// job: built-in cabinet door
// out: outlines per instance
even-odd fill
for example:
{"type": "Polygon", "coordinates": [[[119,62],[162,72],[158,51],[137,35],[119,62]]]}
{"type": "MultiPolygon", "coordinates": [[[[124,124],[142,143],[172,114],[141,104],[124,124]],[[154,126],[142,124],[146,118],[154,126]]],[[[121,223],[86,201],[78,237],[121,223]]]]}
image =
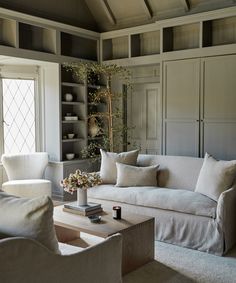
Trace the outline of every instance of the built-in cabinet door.
{"type": "Polygon", "coordinates": [[[155,83],[142,83],[138,84],[133,84],[132,91],[128,94],[127,101],[127,125],[134,128],[131,131],[130,135],[127,139],[130,144],[127,149],[132,149],[134,144],[141,148],[141,153],[154,154],[161,154],[161,121],[162,117],[161,112],[161,98],[159,84],[155,83]]]}
{"type": "Polygon", "coordinates": [[[202,118],[201,116],[202,124],[202,154],[208,152],[216,157],[220,159],[236,159],[236,148],[235,144],[236,140],[236,55],[229,55],[225,56],[221,56],[202,59],[202,98],[203,102],[202,107],[202,118]]]}
{"type": "Polygon", "coordinates": [[[200,59],[190,59],[188,60],[170,61],[164,63],[164,83],[163,87],[164,93],[164,142],[163,140],[164,148],[164,153],[168,155],[199,156],[199,123],[200,125],[199,116],[200,80],[200,59]]]}

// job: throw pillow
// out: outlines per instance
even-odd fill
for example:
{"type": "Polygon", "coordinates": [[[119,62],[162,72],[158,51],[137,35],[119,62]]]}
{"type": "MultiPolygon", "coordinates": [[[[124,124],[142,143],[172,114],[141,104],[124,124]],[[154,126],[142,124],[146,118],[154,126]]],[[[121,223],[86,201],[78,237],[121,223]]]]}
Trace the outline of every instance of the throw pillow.
{"type": "Polygon", "coordinates": [[[157,170],[159,166],[160,165],[155,165],[144,167],[139,167],[127,165],[119,163],[116,163],[117,169],[117,179],[116,186],[122,187],[135,186],[157,186],[157,170]]]}
{"type": "Polygon", "coordinates": [[[217,201],[221,193],[225,191],[231,187],[233,183],[236,176],[236,160],[228,161],[219,161],[207,153],[206,153],[202,167],[200,171],[196,186],[195,191],[207,196],[213,200],[217,201]]]}
{"type": "Polygon", "coordinates": [[[60,254],[58,243],[54,227],[53,218],[53,204],[51,199],[47,196],[39,197],[31,199],[25,198],[19,198],[0,191],[0,234],[4,234],[10,237],[14,237],[14,236],[30,238],[36,240],[49,249],[54,252],[60,254]]]}
{"type": "Polygon", "coordinates": [[[117,174],[116,163],[117,162],[130,165],[136,165],[139,150],[135,150],[127,152],[117,153],[111,152],[107,152],[101,149],[100,148],[101,156],[101,162],[100,175],[103,182],[103,183],[107,183],[114,184],[116,183],[117,174]]]}

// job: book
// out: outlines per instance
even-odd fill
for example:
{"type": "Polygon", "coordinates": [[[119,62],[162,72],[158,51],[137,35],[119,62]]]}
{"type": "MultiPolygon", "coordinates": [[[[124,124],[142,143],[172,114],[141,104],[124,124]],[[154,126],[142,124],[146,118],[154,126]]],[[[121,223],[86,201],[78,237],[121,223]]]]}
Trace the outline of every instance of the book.
{"type": "Polygon", "coordinates": [[[84,216],[88,216],[101,213],[102,211],[103,213],[103,209],[101,207],[93,210],[91,211],[85,212],[87,211],[81,211],[77,210],[64,207],[63,210],[63,211],[75,214],[84,216]]]}
{"type": "Polygon", "coordinates": [[[79,206],[77,201],[76,201],[74,202],[73,202],[65,204],[64,205],[65,208],[72,209],[79,211],[86,212],[96,209],[101,208],[101,204],[90,202],[88,202],[88,205],[84,206],[79,206]]]}

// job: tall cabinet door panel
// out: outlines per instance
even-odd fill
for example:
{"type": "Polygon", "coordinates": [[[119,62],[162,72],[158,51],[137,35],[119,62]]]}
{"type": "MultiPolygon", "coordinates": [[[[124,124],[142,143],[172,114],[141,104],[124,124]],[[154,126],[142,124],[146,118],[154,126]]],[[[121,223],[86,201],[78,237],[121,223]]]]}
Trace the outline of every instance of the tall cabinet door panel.
{"type": "Polygon", "coordinates": [[[202,120],[202,156],[205,152],[209,152],[219,159],[236,159],[236,148],[235,144],[236,138],[236,66],[236,55],[226,55],[228,56],[223,56],[208,58],[202,60],[203,69],[202,80],[202,95],[203,101],[201,122],[202,120]]]}
{"type": "Polygon", "coordinates": [[[200,59],[191,59],[189,60],[170,61],[164,63],[164,142],[164,152],[168,155],[176,155],[199,156],[199,100],[200,86],[199,82],[200,76],[200,59]]]}
{"type": "Polygon", "coordinates": [[[127,123],[129,127],[133,127],[131,134],[131,136],[127,138],[130,142],[132,147],[133,143],[141,148],[141,153],[154,154],[161,154],[161,104],[159,88],[159,84],[153,83],[143,83],[141,84],[134,84],[131,91],[128,96],[127,105],[127,123]]]}

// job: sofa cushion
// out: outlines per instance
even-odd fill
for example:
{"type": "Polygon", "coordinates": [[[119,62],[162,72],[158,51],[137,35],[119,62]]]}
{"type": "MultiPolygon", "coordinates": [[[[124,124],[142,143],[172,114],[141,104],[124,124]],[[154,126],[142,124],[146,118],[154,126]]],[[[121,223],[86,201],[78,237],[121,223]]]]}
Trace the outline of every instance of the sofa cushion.
{"type": "Polygon", "coordinates": [[[25,198],[20,198],[6,194],[7,193],[0,192],[0,233],[7,235],[9,237],[15,236],[20,237],[24,237],[33,239],[39,242],[46,247],[52,251],[56,253],[60,253],[58,246],[58,242],[56,236],[54,228],[53,217],[53,206],[52,201],[48,196],[39,197],[31,199],[25,198]]]}
{"type": "Polygon", "coordinates": [[[158,187],[161,187],[175,189],[181,189],[194,191],[197,181],[203,162],[203,158],[180,156],[153,155],[143,154],[139,154],[137,162],[137,166],[148,166],[156,164],[160,164],[160,167],[158,169],[158,187]]]}
{"type": "Polygon", "coordinates": [[[195,191],[207,196],[213,200],[217,201],[221,193],[225,191],[231,187],[236,177],[236,160],[228,161],[219,161],[207,153],[205,155],[204,162],[199,175],[195,191]]]}
{"type": "Polygon", "coordinates": [[[121,188],[110,185],[99,185],[101,186],[94,187],[88,190],[88,196],[91,198],[113,201],[121,202],[129,204],[161,209],[165,210],[169,210],[191,214],[196,215],[209,217],[216,218],[216,209],[217,203],[213,200],[199,193],[186,190],[181,190],[171,189],[152,187],[129,187],[121,188]]]}
{"type": "Polygon", "coordinates": [[[111,152],[107,152],[101,149],[100,148],[101,156],[101,162],[100,175],[103,183],[114,184],[116,183],[117,174],[116,163],[117,162],[130,165],[136,165],[139,150],[135,150],[127,152],[117,153],[111,152]]]}
{"type": "Polygon", "coordinates": [[[117,177],[116,186],[120,187],[124,187],[131,186],[131,187],[138,186],[157,186],[157,170],[159,166],[160,165],[155,165],[144,167],[140,167],[123,164],[117,162],[116,164],[117,168],[117,177]]]}

